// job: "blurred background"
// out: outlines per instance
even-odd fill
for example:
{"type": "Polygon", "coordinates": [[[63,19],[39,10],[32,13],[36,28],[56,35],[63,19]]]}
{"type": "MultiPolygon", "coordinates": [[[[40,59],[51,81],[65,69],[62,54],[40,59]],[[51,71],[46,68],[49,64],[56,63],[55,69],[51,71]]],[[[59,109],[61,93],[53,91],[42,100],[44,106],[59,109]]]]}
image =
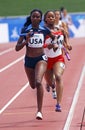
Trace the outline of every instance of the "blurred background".
{"type": "Polygon", "coordinates": [[[26,17],[31,13],[29,12],[35,8],[41,9],[44,14],[47,10],[53,10],[60,9],[62,7],[66,8],[67,12],[70,16],[72,20],[72,24],[70,25],[69,26],[70,37],[72,38],[77,37],[85,37],[85,0],[52,0],[19,0],[0,0],[0,43],[5,43],[10,42],[17,41],[18,38],[20,33],[21,28],[23,25],[26,19],[26,17]]]}

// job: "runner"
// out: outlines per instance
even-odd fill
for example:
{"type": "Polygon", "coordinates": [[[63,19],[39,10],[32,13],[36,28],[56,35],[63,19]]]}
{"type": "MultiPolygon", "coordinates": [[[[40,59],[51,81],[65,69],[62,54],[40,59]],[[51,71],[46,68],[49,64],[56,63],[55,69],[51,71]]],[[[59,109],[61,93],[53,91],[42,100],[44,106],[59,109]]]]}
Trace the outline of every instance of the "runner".
{"type": "MultiPolygon", "coordinates": [[[[66,46],[70,47],[68,46],[72,47],[69,45],[68,33],[68,29],[66,23],[64,23],[64,22],[60,20],[60,11],[58,10],[53,11],[55,12],[55,28],[59,29],[57,30],[62,29],[60,30],[64,31],[66,38],[66,46]]],[[[54,80],[51,87],[52,89],[52,95],[55,100],[57,96],[55,89],[55,85],[54,80]]],[[[49,93],[50,91],[50,87],[47,83],[46,88],[46,89],[49,93]]],[[[70,49],[70,48],[69,47],[69,49],[70,49]]],[[[64,52],[63,51],[63,53],[64,53],[64,52]]],[[[55,76],[54,77],[55,79],[55,76]]]]}
{"type": "Polygon", "coordinates": [[[66,8],[62,7],[60,9],[61,16],[61,20],[65,23],[66,23],[66,24],[68,31],[68,37],[69,35],[69,26],[73,24],[71,16],[69,15],[66,8]]]}
{"type": "MultiPolygon", "coordinates": [[[[47,11],[44,16],[44,19],[46,27],[48,27],[54,35],[58,37],[57,44],[57,49],[55,50],[49,46],[49,43],[52,43],[52,40],[48,35],[45,41],[46,47],[44,49],[45,53],[48,57],[48,63],[47,70],[45,74],[45,78],[48,85],[51,86],[52,86],[52,84],[54,80],[53,76],[54,77],[55,75],[55,80],[56,84],[55,84],[57,96],[57,100],[56,98],[57,101],[55,111],[61,112],[61,103],[63,91],[63,85],[62,76],[64,72],[65,68],[65,63],[64,56],[62,52],[62,45],[67,45],[67,43],[65,43],[66,39],[64,38],[66,38],[64,33],[65,32],[60,30],[56,28],[55,27],[55,19],[56,19],[54,11],[47,11]]],[[[68,46],[68,49],[72,47],[70,46],[68,46]]]]}
{"type": "MultiPolygon", "coordinates": [[[[44,39],[46,36],[47,35],[51,36],[51,37],[54,41],[55,37],[53,34],[52,35],[49,29],[45,27],[41,27],[40,24],[40,23],[42,19],[42,12],[40,10],[36,9],[35,9],[31,11],[29,18],[29,26],[26,28],[28,29],[22,30],[22,32],[15,48],[17,52],[18,51],[20,50],[24,47],[26,47],[25,61],[24,65],[25,69],[25,71],[27,75],[31,88],[34,89],[36,88],[37,90],[37,108],[38,108],[37,112],[36,119],[41,119],[42,121],[42,111],[43,95],[43,90],[42,81],[45,71],[46,73],[47,65],[47,57],[44,53],[43,45],[44,43],[44,39]]],[[[55,48],[54,43],[52,46],[55,48]]]]}

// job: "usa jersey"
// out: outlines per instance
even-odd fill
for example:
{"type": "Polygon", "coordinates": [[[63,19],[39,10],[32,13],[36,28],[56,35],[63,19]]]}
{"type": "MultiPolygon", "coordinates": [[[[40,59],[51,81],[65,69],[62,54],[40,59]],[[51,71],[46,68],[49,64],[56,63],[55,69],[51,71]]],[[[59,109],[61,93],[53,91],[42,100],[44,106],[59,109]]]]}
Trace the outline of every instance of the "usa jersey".
{"type": "Polygon", "coordinates": [[[50,34],[51,33],[49,29],[46,27],[41,27],[40,25],[38,29],[34,28],[32,28],[32,25],[29,25],[27,29],[26,29],[24,33],[21,34],[21,36],[24,36],[26,38],[27,33],[31,32],[30,33],[30,38],[28,43],[28,47],[36,48],[40,48],[43,47],[44,41],[46,36],[50,34]]]}

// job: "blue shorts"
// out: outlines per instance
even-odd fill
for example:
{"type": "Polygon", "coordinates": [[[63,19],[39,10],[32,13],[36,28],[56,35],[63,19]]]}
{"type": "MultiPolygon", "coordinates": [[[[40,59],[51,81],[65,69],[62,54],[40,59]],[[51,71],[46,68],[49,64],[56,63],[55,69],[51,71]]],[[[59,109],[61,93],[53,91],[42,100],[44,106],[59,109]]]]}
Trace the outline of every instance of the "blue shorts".
{"type": "Polygon", "coordinates": [[[36,57],[31,57],[25,56],[25,64],[24,62],[25,67],[32,68],[34,69],[36,65],[39,61],[44,60],[46,63],[47,61],[47,57],[44,53],[43,55],[36,57]]]}

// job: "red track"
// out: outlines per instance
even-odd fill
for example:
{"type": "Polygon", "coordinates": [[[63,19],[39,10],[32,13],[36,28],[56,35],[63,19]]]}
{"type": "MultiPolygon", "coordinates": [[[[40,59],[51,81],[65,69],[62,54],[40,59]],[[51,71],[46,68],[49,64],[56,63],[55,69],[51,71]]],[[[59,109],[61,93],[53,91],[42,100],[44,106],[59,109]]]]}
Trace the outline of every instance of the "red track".
{"type": "MultiPolygon", "coordinates": [[[[25,50],[24,49],[19,52],[15,52],[14,48],[15,44],[16,43],[6,44],[0,44],[0,95],[0,129],[3,130],[80,130],[80,126],[82,119],[84,109],[85,105],[85,54],[85,39],[79,39],[70,39],[71,44],[72,42],[73,49],[71,52],[70,57],[71,55],[71,61],[66,61],[66,68],[65,72],[63,76],[64,84],[64,90],[62,102],[62,111],[61,113],[55,112],[55,108],[56,100],[52,99],[52,92],[48,93],[44,90],[43,112],[43,120],[39,121],[35,119],[36,111],[36,90],[32,90],[29,86],[25,86],[27,82],[27,78],[25,73],[24,70],[23,64],[23,60],[18,61],[14,63],[19,58],[24,55],[25,50]],[[11,48],[13,49],[7,52],[1,53],[4,51],[11,48]],[[8,64],[8,68],[6,68],[2,70],[2,68],[6,67],[8,64]],[[10,63],[14,62],[10,65],[12,66],[9,66],[10,63]],[[22,92],[19,91],[23,88],[22,92]]],[[[84,122],[82,129],[83,130],[85,129],[85,119],[84,122]]],[[[43,83],[45,86],[45,82],[43,79],[43,83]]]]}

